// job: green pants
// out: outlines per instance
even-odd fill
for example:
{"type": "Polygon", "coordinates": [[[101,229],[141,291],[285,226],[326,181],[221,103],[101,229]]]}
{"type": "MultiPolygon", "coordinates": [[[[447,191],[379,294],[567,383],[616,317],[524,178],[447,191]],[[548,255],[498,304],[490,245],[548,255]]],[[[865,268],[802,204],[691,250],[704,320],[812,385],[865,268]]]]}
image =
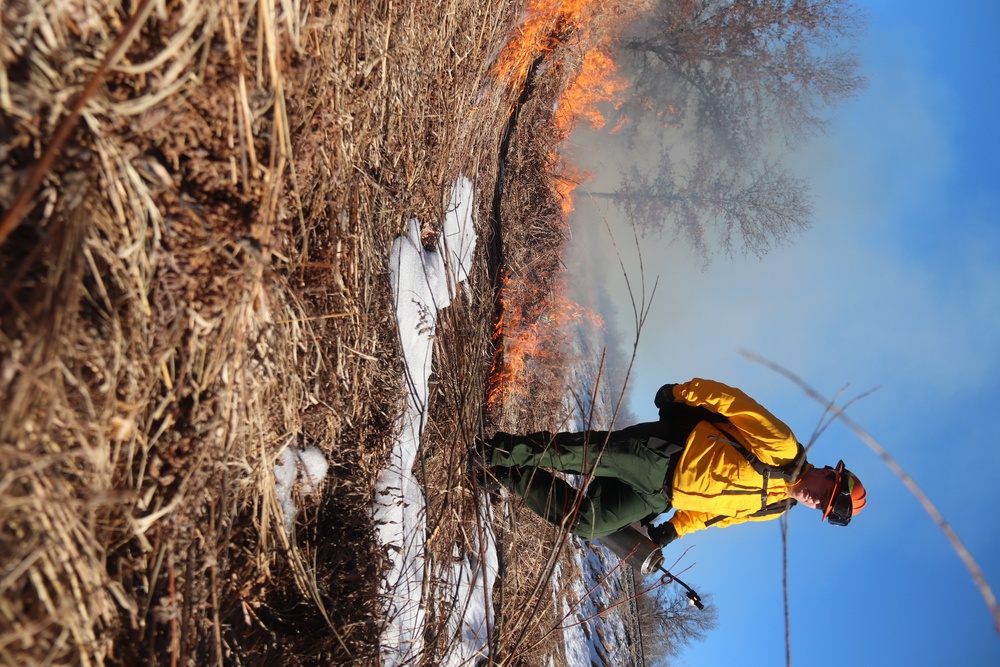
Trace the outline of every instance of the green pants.
{"type": "Polygon", "coordinates": [[[594,539],[613,533],[634,522],[666,511],[671,506],[662,490],[671,462],[670,445],[665,442],[663,426],[659,421],[632,426],[619,431],[590,431],[552,434],[545,432],[522,435],[497,433],[490,442],[492,449],[486,458],[502,483],[524,500],[527,507],[552,523],[566,526],[573,533],[585,539],[594,539]],[[583,496],[563,480],[543,468],[561,472],[593,476],[583,496]]]}

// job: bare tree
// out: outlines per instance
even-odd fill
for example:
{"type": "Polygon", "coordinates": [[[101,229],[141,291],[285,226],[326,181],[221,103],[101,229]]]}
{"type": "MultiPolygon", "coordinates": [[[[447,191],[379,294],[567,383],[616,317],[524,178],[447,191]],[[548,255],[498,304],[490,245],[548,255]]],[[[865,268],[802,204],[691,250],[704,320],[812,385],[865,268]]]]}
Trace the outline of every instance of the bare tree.
{"type": "Polygon", "coordinates": [[[618,110],[630,118],[630,138],[660,144],[663,152],[651,176],[635,168],[625,174],[620,188],[613,193],[590,193],[616,202],[647,231],[671,226],[707,258],[712,240],[717,240],[729,255],[741,244],[743,250],[760,256],[809,225],[813,205],[807,183],[789,173],[773,155],[775,143],[789,147],[827,128],[824,109],[857,93],[864,85],[856,56],[840,48],[862,30],[865,16],[847,0],[659,0],[651,19],[634,27],[620,40],[619,48],[632,66],[632,95],[618,110]]]}
{"type": "Polygon", "coordinates": [[[679,655],[682,649],[690,643],[703,640],[709,631],[717,626],[717,609],[705,599],[705,608],[700,610],[692,606],[684,594],[675,585],[658,588],[639,597],[638,602],[640,627],[642,632],[643,650],[649,664],[659,663],[679,655]]]}
{"type": "Polygon", "coordinates": [[[866,23],[861,11],[847,0],[660,0],[650,21],[638,24],[620,42],[624,55],[635,65],[634,96],[624,111],[640,116],[673,107],[673,117],[690,117],[700,144],[715,153],[721,150],[740,162],[776,133],[791,143],[823,130],[828,122],[820,115],[824,108],[854,95],[865,86],[857,56],[841,49],[841,43],[852,40],[866,23]]]}
{"type": "Polygon", "coordinates": [[[776,245],[786,242],[796,233],[808,227],[813,209],[812,199],[805,181],[790,174],[774,161],[768,161],[743,169],[730,168],[729,162],[701,160],[682,175],[674,174],[668,153],[664,152],[652,177],[635,167],[625,174],[620,188],[613,192],[589,192],[591,196],[612,200],[646,232],[670,226],[704,256],[708,257],[710,241],[717,242],[727,254],[732,254],[738,240],[744,250],[761,257],[776,245]]]}

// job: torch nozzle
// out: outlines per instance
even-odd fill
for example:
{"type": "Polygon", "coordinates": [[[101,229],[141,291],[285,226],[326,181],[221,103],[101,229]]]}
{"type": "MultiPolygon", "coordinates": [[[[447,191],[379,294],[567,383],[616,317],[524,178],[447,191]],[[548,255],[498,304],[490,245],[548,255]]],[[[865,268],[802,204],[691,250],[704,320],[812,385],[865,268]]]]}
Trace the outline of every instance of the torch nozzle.
{"type": "Polygon", "coordinates": [[[657,569],[664,573],[660,580],[663,585],[671,583],[676,583],[684,588],[690,604],[694,606],[700,610],[704,610],[704,605],[700,597],[697,592],[662,566],[661,564],[657,569]]]}
{"type": "Polygon", "coordinates": [[[697,593],[693,590],[689,590],[686,594],[688,599],[691,604],[700,610],[704,610],[704,605],[697,593]]]}

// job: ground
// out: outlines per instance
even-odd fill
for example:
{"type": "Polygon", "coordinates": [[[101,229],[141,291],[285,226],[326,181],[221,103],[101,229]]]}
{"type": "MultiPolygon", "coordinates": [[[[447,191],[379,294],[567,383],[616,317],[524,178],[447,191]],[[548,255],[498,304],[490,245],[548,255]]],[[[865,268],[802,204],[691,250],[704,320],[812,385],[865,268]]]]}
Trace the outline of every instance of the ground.
{"type": "MultiPolygon", "coordinates": [[[[373,538],[370,511],[374,481],[385,462],[404,395],[386,263],[390,245],[414,216],[432,246],[450,184],[461,172],[474,177],[481,244],[467,292],[442,315],[422,465],[428,491],[428,541],[434,557],[449,558],[474,518],[474,497],[456,484],[470,439],[493,428],[558,421],[559,398],[534,394],[533,412],[516,395],[487,402],[490,371],[496,367],[499,280],[514,273],[543,285],[558,268],[560,204],[552,173],[553,109],[574,60],[543,57],[530,72],[497,61],[525,17],[525,3],[433,2],[146,2],[13,2],[3,3],[0,153],[0,268],[4,287],[0,303],[0,462],[0,662],[7,664],[367,664],[377,661],[380,606],[377,591],[385,560],[373,538]],[[318,447],[331,464],[322,489],[299,499],[302,509],[289,540],[274,489],[274,464],[289,445],[318,447]],[[499,165],[506,150],[504,188],[494,210],[499,165]]],[[[530,664],[538,659],[540,622],[527,611],[549,597],[543,572],[526,567],[505,579],[499,602],[499,659],[530,664]]],[[[507,524],[505,551],[546,561],[553,545],[529,516],[507,524]]],[[[571,25],[550,26],[551,50],[580,50],[571,25]]],[[[431,627],[428,645],[443,641],[431,627]]]]}

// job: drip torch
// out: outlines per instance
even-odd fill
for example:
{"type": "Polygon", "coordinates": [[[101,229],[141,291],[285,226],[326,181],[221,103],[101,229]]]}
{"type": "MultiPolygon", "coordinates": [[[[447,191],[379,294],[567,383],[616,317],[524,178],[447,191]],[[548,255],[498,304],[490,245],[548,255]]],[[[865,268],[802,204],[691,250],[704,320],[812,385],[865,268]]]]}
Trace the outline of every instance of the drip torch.
{"type": "Polygon", "coordinates": [[[699,609],[705,609],[699,594],[689,586],[666,569],[663,564],[664,558],[660,547],[655,543],[632,526],[628,526],[610,535],[599,538],[600,542],[606,546],[643,577],[658,571],[662,572],[661,581],[664,585],[672,583],[676,583],[684,588],[690,604],[699,609]]]}

